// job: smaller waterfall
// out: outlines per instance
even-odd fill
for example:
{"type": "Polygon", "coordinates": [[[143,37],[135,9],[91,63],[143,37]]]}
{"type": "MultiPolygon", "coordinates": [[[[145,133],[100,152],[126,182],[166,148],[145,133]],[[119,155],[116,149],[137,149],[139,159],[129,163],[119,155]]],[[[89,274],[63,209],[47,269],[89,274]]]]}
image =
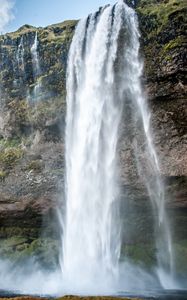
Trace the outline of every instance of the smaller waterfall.
{"type": "Polygon", "coordinates": [[[15,78],[13,84],[14,84],[15,88],[17,88],[22,84],[25,79],[25,57],[24,38],[22,35],[19,41],[19,45],[18,43],[17,49],[15,49],[15,62],[13,62],[13,72],[14,70],[15,78]]]}
{"type": "Polygon", "coordinates": [[[143,73],[143,65],[139,58],[139,49],[140,45],[138,41],[139,36],[138,27],[136,24],[131,33],[132,37],[131,41],[131,52],[127,56],[128,61],[130,62],[128,72],[131,79],[128,83],[129,95],[136,108],[134,114],[136,121],[139,120],[142,125],[144,136],[144,154],[142,151],[142,142],[138,141],[142,138],[135,138],[134,142],[135,146],[134,148],[137,161],[137,167],[139,174],[144,181],[145,185],[147,188],[150,200],[153,208],[155,235],[156,252],[158,264],[157,271],[160,282],[164,288],[171,288],[174,284],[174,263],[172,245],[172,240],[169,222],[165,206],[166,202],[165,195],[165,188],[161,178],[161,172],[158,157],[154,146],[150,124],[150,118],[151,116],[147,104],[147,100],[143,92],[140,79],[143,73]],[[142,161],[142,157],[144,157],[144,161],[142,161]]]}
{"type": "Polygon", "coordinates": [[[20,69],[24,72],[25,67],[24,64],[24,54],[25,50],[24,50],[23,35],[20,40],[20,42],[18,46],[16,56],[18,67],[20,69]]]}
{"type": "Polygon", "coordinates": [[[32,46],[31,47],[32,62],[33,68],[33,72],[35,77],[38,77],[40,74],[40,65],[39,61],[38,48],[38,43],[39,45],[38,39],[38,35],[36,31],[35,35],[34,42],[32,46]]]}
{"type": "Polygon", "coordinates": [[[38,48],[39,43],[38,38],[38,34],[36,31],[34,41],[32,46],[31,47],[31,52],[32,60],[33,70],[34,78],[36,82],[32,93],[32,94],[33,95],[28,97],[32,99],[32,100],[36,101],[40,100],[41,96],[41,81],[39,77],[39,76],[41,73],[39,57],[38,48]]]}

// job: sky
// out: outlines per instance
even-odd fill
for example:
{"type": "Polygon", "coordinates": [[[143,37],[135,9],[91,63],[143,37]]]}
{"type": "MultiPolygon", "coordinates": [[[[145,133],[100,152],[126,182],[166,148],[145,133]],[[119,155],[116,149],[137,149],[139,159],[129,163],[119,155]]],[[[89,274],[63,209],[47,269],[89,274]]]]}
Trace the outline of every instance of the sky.
{"type": "Polygon", "coordinates": [[[23,25],[26,24],[32,25],[37,27],[41,26],[44,27],[48,25],[57,23],[65,20],[74,19],[79,19],[86,16],[90,13],[96,11],[99,7],[109,3],[114,4],[117,0],[0,0],[0,33],[11,32],[16,30],[23,25]]]}

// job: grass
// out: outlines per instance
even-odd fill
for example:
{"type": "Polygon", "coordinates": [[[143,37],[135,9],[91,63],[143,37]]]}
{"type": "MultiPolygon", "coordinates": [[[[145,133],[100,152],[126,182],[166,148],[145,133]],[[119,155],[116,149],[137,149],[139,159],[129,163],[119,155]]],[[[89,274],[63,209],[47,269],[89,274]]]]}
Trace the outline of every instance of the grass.
{"type": "Polygon", "coordinates": [[[5,180],[6,176],[7,176],[7,172],[5,171],[0,169],[0,182],[5,180]]]}
{"type": "Polygon", "coordinates": [[[14,148],[6,148],[4,151],[0,152],[0,166],[2,166],[5,170],[13,167],[23,155],[23,151],[22,149],[18,147],[19,148],[12,147],[14,148]]]}
{"type": "Polygon", "coordinates": [[[18,147],[20,145],[21,141],[21,140],[17,138],[9,139],[2,139],[4,138],[0,139],[0,147],[5,148],[9,148],[18,147]]]}
{"type": "Polygon", "coordinates": [[[31,171],[31,170],[36,172],[40,172],[42,169],[42,164],[40,160],[32,160],[32,162],[31,160],[27,166],[26,165],[26,170],[31,171]]]}
{"type": "Polygon", "coordinates": [[[163,47],[163,51],[166,52],[167,52],[174,49],[175,48],[179,47],[178,46],[183,44],[184,43],[185,43],[184,37],[183,39],[180,35],[179,37],[176,37],[178,38],[172,40],[163,47]]]}
{"type": "Polygon", "coordinates": [[[150,21],[149,27],[151,32],[150,31],[150,35],[155,34],[159,34],[167,24],[171,15],[174,13],[181,12],[185,10],[186,8],[186,1],[184,0],[179,0],[181,1],[175,0],[167,0],[159,2],[155,0],[149,0],[151,1],[143,0],[145,1],[141,1],[139,7],[137,8],[137,12],[145,17],[149,17],[150,21]]]}
{"type": "Polygon", "coordinates": [[[60,113],[64,112],[65,114],[65,97],[63,94],[61,97],[51,98],[48,100],[38,102],[33,108],[30,112],[30,122],[32,122],[32,124],[36,124],[40,123],[45,124],[45,120],[49,119],[50,118],[56,117],[58,111],[58,113],[60,113]]]}

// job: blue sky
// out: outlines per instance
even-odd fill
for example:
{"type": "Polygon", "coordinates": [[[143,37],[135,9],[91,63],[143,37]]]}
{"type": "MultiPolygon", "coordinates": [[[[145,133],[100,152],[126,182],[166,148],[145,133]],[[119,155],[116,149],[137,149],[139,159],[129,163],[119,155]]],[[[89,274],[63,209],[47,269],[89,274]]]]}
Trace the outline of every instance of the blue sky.
{"type": "Polygon", "coordinates": [[[14,7],[11,9],[13,16],[6,25],[4,25],[3,31],[8,32],[17,30],[21,26],[25,24],[29,24],[35,26],[45,26],[63,21],[69,19],[78,19],[82,17],[86,16],[91,12],[95,11],[99,7],[109,3],[113,4],[117,1],[113,0],[0,0],[0,5],[2,1],[3,2],[10,2],[14,1],[14,7]]]}

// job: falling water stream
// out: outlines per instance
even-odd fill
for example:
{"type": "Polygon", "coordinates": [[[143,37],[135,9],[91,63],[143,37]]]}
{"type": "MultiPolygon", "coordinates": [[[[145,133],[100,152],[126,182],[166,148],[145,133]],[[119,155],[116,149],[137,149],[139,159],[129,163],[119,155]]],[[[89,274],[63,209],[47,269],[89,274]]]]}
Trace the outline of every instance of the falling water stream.
{"type": "Polygon", "coordinates": [[[32,46],[31,47],[32,62],[33,66],[34,76],[37,77],[40,73],[40,64],[38,54],[38,35],[36,31],[35,35],[34,42],[32,46]]]}
{"type": "Polygon", "coordinates": [[[38,40],[38,35],[36,31],[35,35],[34,42],[32,46],[31,47],[31,53],[32,59],[33,71],[35,82],[36,80],[33,92],[32,96],[33,97],[29,96],[32,100],[36,101],[40,100],[41,94],[41,82],[39,76],[41,73],[40,63],[39,59],[38,48],[39,43],[38,40]]]}
{"type": "Polygon", "coordinates": [[[143,126],[146,148],[145,154],[149,173],[143,172],[143,167],[139,155],[139,146],[136,142],[135,151],[138,171],[145,181],[154,212],[155,242],[157,250],[157,272],[161,285],[168,287],[164,280],[166,274],[172,279],[173,265],[171,235],[165,209],[164,187],[160,178],[160,169],[157,155],[153,143],[150,128],[150,115],[142,89],[140,79],[142,75],[143,66],[139,58],[139,37],[138,24],[135,12],[122,1],[118,1],[114,6],[107,6],[79,22],[74,36],[69,55],[67,78],[67,116],[66,139],[66,214],[63,229],[61,264],[65,284],[81,291],[92,290],[96,285],[98,291],[100,286],[102,290],[115,289],[119,278],[119,263],[121,243],[121,230],[117,182],[118,178],[116,149],[118,140],[118,131],[121,118],[127,99],[131,100],[135,108],[134,115],[138,114],[143,126]]]}
{"type": "Polygon", "coordinates": [[[16,56],[18,67],[22,69],[23,73],[24,71],[24,67],[25,69],[24,62],[24,53],[25,51],[23,41],[23,35],[20,40],[20,43],[19,43],[17,51],[16,56]]]}

